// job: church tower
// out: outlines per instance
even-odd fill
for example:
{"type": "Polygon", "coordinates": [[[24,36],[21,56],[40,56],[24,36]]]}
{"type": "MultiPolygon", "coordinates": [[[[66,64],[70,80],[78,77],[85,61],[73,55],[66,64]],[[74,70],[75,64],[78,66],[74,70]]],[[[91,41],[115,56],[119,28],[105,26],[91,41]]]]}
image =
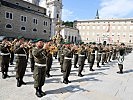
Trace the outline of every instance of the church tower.
{"type": "Polygon", "coordinates": [[[47,15],[52,19],[51,22],[52,20],[51,25],[51,37],[53,37],[56,33],[56,28],[55,30],[56,24],[59,20],[60,21],[61,21],[62,13],[62,8],[63,4],[62,6],[62,0],[46,0],[46,1],[47,15]]]}
{"type": "Polygon", "coordinates": [[[95,19],[99,19],[99,14],[98,10],[97,10],[95,19]]]}

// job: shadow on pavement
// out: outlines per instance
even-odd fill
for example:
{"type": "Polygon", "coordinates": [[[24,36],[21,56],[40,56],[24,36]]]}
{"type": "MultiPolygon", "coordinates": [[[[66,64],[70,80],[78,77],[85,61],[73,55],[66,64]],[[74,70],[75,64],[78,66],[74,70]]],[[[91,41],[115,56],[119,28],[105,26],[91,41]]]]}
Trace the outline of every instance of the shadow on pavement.
{"type": "Polygon", "coordinates": [[[91,92],[80,87],[80,85],[68,85],[70,86],[59,88],[60,89],[50,90],[46,91],[46,94],[59,94],[68,93],[66,92],[74,93],[80,91],[84,91],[91,92]]]}
{"type": "Polygon", "coordinates": [[[133,72],[133,69],[128,70],[124,71],[124,73],[129,73],[133,72]]]}
{"type": "Polygon", "coordinates": [[[74,80],[71,81],[74,82],[78,82],[91,81],[102,81],[98,79],[97,79],[94,77],[87,77],[89,78],[85,78],[74,80]]]}

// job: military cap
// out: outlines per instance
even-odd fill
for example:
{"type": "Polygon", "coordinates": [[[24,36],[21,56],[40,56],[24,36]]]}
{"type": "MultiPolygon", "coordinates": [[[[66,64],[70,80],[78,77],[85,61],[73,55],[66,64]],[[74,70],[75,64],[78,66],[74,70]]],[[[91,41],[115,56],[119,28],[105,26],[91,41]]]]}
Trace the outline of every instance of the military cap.
{"type": "Polygon", "coordinates": [[[70,44],[70,42],[66,42],[63,44],[70,44]]]}
{"type": "Polygon", "coordinates": [[[19,40],[25,37],[21,36],[18,36],[18,40],[19,40]]]}
{"type": "Polygon", "coordinates": [[[94,45],[97,43],[95,42],[91,43],[94,45]]]}
{"type": "Polygon", "coordinates": [[[92,44],[92,42],[89,42],[89,44],[92,44]]]}
{"type": "Polygon", "coordinates": [[[98,43],[97,45],[102,45],[102,43],[98,43]]]}
{"type": "Polygon", "coordinates": [[[35,43],[39,41],[43,41],[43,39],[39,38],[38,38],[34,40],[34,44],[35,43]]]}
{"type": "Polygon", "coordinates": [[[120,44],[124,46],[126,44],[122,43],[120,44]]]}

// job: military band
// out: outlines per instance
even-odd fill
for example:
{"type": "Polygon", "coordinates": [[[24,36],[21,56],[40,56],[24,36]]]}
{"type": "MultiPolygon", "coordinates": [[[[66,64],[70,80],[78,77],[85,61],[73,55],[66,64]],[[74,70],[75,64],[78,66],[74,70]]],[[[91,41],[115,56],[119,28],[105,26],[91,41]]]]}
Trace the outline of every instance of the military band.
{"type": "Polygon", "coordinates": [[[97,44],[94,42],[86,45],[82,44],[78,45],[74,44],[74,45],[67,42],[63,44],[60,43],[58,44],[53,41],[47,42],[45,42],[41,39],[36,39],[33,41],[25,41],[24,37],[18,37],[18,38],[11,42],[6,39],[5,37],[0,45],[1,57],[1,66],[2,78],[4,79],[8,77],[8,72],[9,64],[11,65],[13,64],[14,54],[15,56],[16,65],[15,69],[16,71],[17,87],[21,87],[22,85],[26,85],[26,84],[23,80],[27,66],[28,61],[30,62],[31,72],[33,72],[34,84],[34,88],[36,89],[36,93],[37,97],[41,97],[45,95],[47,95],[42,90],[42,86],[44,85],[45,81],[45,77],[51,77],[50,71],[52,67],[53,59],[53,57],[57,58],[58,56],[58,61],[60,64],[60,69],[63,74],[63,81],[61,81],[65,84],[71,83],[68,78],[69,78],[71,71],[72,66],[74,66],[74,68],[78,68],[77,72],[77,76],[81,77],[85,76],[82,73],[85,63],[86,59],[88,61],[87,66],[89,66],[89,71],[94,71],[93,67],[96,61],[96,66],[99,68],[118,58],[118,62],[119,70],[121,71],[117,72],[121,74],[123,73],[123,66],[124,56],[132,52],[132,48],[131,46],[127,46],[124,44],[106,44],[106,42],[97,44]],[[75,61],[74,62],[74,63],[71,62],[75,61]]]}

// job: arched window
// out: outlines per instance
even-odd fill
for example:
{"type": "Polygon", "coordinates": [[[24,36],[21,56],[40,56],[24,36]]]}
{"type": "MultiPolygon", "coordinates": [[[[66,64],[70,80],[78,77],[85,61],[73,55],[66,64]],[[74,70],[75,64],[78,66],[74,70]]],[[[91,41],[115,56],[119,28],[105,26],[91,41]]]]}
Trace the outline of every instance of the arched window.
{"type": "Polygon", "coordinates": [[[21,27],[21,30],[24,31],[26,30],[26,27],[22,26],[24,27],[21,27]]]}
{"type": "Polygon", "coordinates": [[[46,29],[45,31],[44,29],[44,33],[47,33],[46,29]]]}
{"type": "Polygon", "coordinates": [[[36,32],[38,30],[35,28],[34,27],[33,32],[36,32]]]}
{"type": "Polygon", "coordinates": [[[5,27],[8,29],[12,29],[12,25],[11,24],[7,24],[5,27]]]}

